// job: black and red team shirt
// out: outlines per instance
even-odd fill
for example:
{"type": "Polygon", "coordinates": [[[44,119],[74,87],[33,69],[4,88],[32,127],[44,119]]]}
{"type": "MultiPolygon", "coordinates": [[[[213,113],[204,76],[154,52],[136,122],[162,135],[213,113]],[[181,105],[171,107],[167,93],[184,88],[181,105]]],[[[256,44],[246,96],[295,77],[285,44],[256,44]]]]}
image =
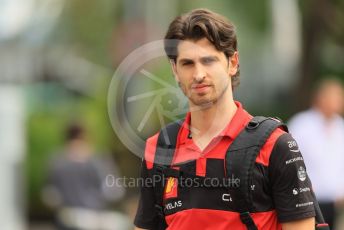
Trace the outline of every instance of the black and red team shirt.
{"type": "MultiPolygon", "coordinates": [[[[281,229],[281,223],[288,222],[315,216],[313,203],[314,199],[311,192],[311,182],[307,175],[303,158],[293,137],[281,129],[276,129],[264,145],[256,159],[251,188],[253,196],[253,206],[256,211],[251,215],[258,229],[271,230],[281,229]]],[[[228,188],[212,188],[179,186],[175,178],[168,178],[165,188],[164,199],[164,211],[169,230],[192,229],[226,229],[245,230],[246,226],[241,221],[237,212],[233,211],[237,201],[231,197],[228,188]]],[[[201,176],[223,178],[225,174],[224,162],[226,151],[236,137],[253,117],[243,109],[240,103],[236,102],[237,110],[233,118],[224,130],[210,142],[208,146],[202,151],[195,144],[189,134],[190,113],[187,114],[184,122],[178,134],[177,143],[173,163],[181,170],[201,176]]],[[[151,229],[157,226],[158,218],[154,206],[154,192],[152,186],[142,186],[141,191],[139,205],[134,223],[138,227],[145,229],[151,229]]],[[[149,172],[153,167],[153,161],[159,133],[146,140],[145,154],[141,170],[141,177],[144,179],[149,177],[149,172]]]]}

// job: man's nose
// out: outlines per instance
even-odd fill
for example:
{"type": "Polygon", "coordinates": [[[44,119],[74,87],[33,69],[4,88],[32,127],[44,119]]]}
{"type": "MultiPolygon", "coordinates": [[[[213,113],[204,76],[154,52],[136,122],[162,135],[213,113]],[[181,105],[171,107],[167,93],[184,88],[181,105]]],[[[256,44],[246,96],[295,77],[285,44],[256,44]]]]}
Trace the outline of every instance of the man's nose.
{"type": "Polygon", "coordinates": [[[197,63],[195,66],[195,67],[193,75],[194,81],[198,82],[202,82],[204,79],[206,75],[206,72],[202,65],[197,63]]]}

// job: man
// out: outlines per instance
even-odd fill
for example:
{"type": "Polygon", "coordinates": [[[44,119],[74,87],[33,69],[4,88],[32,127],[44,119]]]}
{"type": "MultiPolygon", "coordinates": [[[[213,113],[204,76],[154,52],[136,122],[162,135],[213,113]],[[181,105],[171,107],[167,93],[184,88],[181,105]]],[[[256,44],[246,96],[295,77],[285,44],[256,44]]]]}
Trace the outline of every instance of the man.
{"type": "MultiPolygon", "coordinates": [[[[224,159],[228,148],[253,117],[245,111],[240,103],[233,100],[233,88],[239,84],[239,59],[236,36],[233,25],[224,17],[208,10],[198,9],[176,18],[170,25],[166,35],[165,50],[170,61],[175,78],[181,89],[188,99],[189,103],[189,110],[178,134],[173,160],[173,165],[182,170],[200,177],[207,177],[224,175],[224,159]]],[[[293,229],[314,229],[314,215],[313,198],[311,194],[311,183],[305,172],[305,166],[300,153],[295,142],[291,136],[281,129],[276,129],[269,138],[260,151],[255,163],[254,174],[254,183],[251,187],[253,194],[253,204],[256,210],[251,216],[258,229],[293,229]]],[[[239,230],[247,228],[241,221],[238,213],[234,211],[238,205],[237,200],[220,188],[209,188],[191,187],[183,188],[170,177],[164,191],[164,217],[169,229],[232,229],[239,230]]],[[[143,186],[141,190],[141,196],[135,220],[136,229],[156,229],[161,220],[155,210],[154,187],[143,186]]],[[[158,133],[147,140],[142,167],[142,177],[147,178],[153,167],[154,155],[157,149],[158,133]]]]}
{"type": "Polygon", "coordinates": [[[325,219],[332,229],[334,228],[336,213],[335,206],[344,200],[344,182],[341,176],[344,170],[344,119],[339,115],[343,112],[344,106],[344,92],[342,83],[334,79],[325,79],[319,83],[315,90],[311,108],[297,114],[290,120],[289,125],[290,131],[298,142],[306,160],[309,164],[308,172],[313,180],[313,187],[316,194],[325,219]]]}

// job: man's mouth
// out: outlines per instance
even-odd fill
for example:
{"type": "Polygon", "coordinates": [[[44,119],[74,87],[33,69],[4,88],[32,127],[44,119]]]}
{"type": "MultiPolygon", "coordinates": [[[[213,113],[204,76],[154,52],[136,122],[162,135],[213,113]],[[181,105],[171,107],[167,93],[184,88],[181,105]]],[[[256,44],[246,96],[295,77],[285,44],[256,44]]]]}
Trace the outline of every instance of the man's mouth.
{"type": "Polygon", "coordinates": [[[191,89],[199,93],[202,92],[206,91],[210,86],[211,85],[205,84],[193,84],[191,88],[193,88],[191,89]]]}

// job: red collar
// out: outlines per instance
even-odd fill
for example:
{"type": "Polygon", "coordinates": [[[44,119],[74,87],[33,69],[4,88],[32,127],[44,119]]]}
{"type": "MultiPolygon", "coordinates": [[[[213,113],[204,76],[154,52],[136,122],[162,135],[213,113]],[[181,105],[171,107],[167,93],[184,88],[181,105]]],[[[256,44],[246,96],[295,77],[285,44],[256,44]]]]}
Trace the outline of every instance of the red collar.
{"type": "MultiPolygon", "coordinates": [[[[236,101],[235,102],[237,109],[233,117],[226,127],[224,129],[218,136],[218,137],[222,136],[222,137],[226,136],[232,139],[236,139],[235,138],[246,124],[247,124],[252,117],[248,112],[244,110],[240,102],[236,101]]],[[[185,143],[189,138],[188,138],[190,131],[189,133],[189,129],[191,118],[191,114],[189,111],[186,115],[185,120],[182,125],[182,128],[179,135],[179,143],[181,144],[185,144],[185,143]]]]}

